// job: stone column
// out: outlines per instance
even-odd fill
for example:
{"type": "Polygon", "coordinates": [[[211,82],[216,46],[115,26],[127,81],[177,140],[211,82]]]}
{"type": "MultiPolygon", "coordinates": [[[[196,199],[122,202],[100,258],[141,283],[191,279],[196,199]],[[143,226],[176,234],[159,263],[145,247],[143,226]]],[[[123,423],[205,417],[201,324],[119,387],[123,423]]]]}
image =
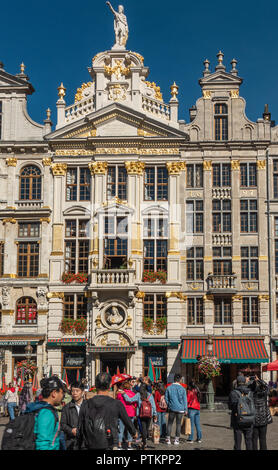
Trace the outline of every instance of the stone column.
{"type": "Polygon", "coordinates": [[[240,184],[240,160],[231,160],[232,180],[232,196],[231,200],[232,204],[232,251],[232,271],[236,273],[237,279],[236,277],[235,285],[239,291],[241,288],[241,270],[240,235],[240,190],[239,192],[240,184]]]}
{"type": "MultiPolygon", "coordinates": [[[[59,326],[62,320],[63,314],[63,306],[64,292],[50,292],[46,295],[49,300],[48,328],[48,339],[57,339],[62,337],[62,333],[59,329],[59,326]]],[[[52,366],[52,373],[60,375],[62,371],[61,356],[61,347],[56,348],[52,348],[48,350],[48,359],[47,363],[49,367],[52,366]]]]}
{"type": "Polygon", "coordinates": [[[213,334],[214,320],[214,299],[213,295],[205,295],[203,296],[204,304],[204,312],[205,330],[205,334],[213,334]]]}
{"type": "Polygon", "coordinates": [[[268,292],[269,287],[268,282],[268,275],[265,274],[268,273],[268,242],[267,223],[263,223],[264,219],[266,221],[265,213],[267,208],[266,205],[267,194],[266,193],[266,159],[257,160],[257,191],[258,195],[257,199],[258,209],[258,225],[259,247],[259,279],[260,291],[268,292]]]}
{"type": "Polygon", "coordinates": [[[50,166],[52,162],[52,158],[49,156],[42,159],[42,163],[44,167],[43,184],[43,199],[44,207],[53,207],[53,193],[50,189],[52,186],[53,182],[50,171],[50,166]]]}
{"type": "Polygon", "coordinates": [[[16,174],[17,158],[13,157],[9,157],[7,158],[6,159],[6,164],[8,168],[8,182],[13,182],[13,184],[7,184],[7,195],[6,193],[7,199],[7,207],[14,207],[14,203],[15,203],[17,187],[16,188],[15,182],[19,180],[16,178],[16,174]]]}
{"type": "Polygon", "coordinates": [[[233,295],[232,298],[232,313],[233,329],[233,333],[235,336],[243,334],[242,333],[242,296],[240,295],[233,295]]]}
{"type": "Polygon", "coordinates": [[[125,164],[128,175],[128,204],[134,210],[130,226],[131,240],[129,237],[129,251],[131,258],[130,263],[135,269],[136,281],[141,282],[143,271],[143,251],[142,228],[141,214],[140,211],[142,196],[141,192],[143,176],[145,166],[145,162],[133,161],[124,162],[125,164]]]}
{"type": "MultiPolygon", "coordinates": [[[[105,203],[106,199],[106,184],[107,162],[102,162],[98,161],[89,163],[89,167],[91,172],[92,178],[94,177],[93,195],[94,207],[94,213],[98,209],[105,203]]],[[[102,270],[103,264],[103,238],[101,239],[101,243],[99,243],[100,239],[99,235],[100,233],[99,220],[91,220],[91,229],[92,237],[90,243],[90,255],[92,258],[92,264],[91,268],[94,269],[98,268],[102,270]]]]}
{"type": "MultiPolygon", "coordinates": [[[[204,233],[203,237],[204,241],[204,290],[207,291],[207,280],[209,273],[213,273],[212,252],[212,173],[211,175],[212,167],[212,160],[206,160],[203,162],[204,178],[204,233]]],[[[207,333],[211,332],[213,328],[213,324],[214,320],[213,315],[213,297],[204,295],[204,315],[205,329],[207,333]]]]}
{"type": "Polygon", "coordinates": [[[50,260],[50,281],[60,281],[63,271],[64,259],[63,261],[64,249],[64,226],[62,213],[63,211],[65,195],[65,181],[64,176],[66,175],[67,165],[66,163],[53,163],[51,167],[54,178],[53,191],[53,197],[54,201],[53,210],[52,239],[52,249],[51,256],[54,256],[50,260]]]}
{"type": "Polygon", "coordinates": [[[180,193],[179,180],[181,171],[185,171],[186,167],[185,162],[180,161],[176,162],[169,162],[166,164],[169,175],[169,226],[169,232],[168,267],[167,279],[169,283],[181,284],[180,275],[180,250],[181,242],[180,244],[181,230],[181,218],[180,193]]]}
{"type": "Polygon", "coordinates": [[[5,242],[4,253],[4,273],[2,277],[7,278],[16,277],[17,271],[17,246],[15,243],[15,238],[17,238],[17,227],[16,219],[9,217],[11,218],[6,218],[2,220],[4,228],[4,238],[5,242]]]}
{"type": "Polygon", "coordinates": [[[51,229],[50,224],[49,226],[51,220],[50,217],[42,217],[41,219],[40,217],[41,227],[41,232],[40,255],[40,272],[39,277],[48,278],[49,276],[49,260],[51,247],[49,241],[51,237],[51,229]]]}

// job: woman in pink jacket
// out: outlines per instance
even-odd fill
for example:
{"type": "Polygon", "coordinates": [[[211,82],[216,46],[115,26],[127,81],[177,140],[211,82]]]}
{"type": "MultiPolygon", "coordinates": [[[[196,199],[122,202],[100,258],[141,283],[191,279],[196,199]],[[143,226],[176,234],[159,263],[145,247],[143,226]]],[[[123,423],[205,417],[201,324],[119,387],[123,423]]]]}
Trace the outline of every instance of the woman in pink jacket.
{"type": "MultiPolygon", "coordinates": [[[[135,394],[131,389],[132,385],[129,381],[127,381],[123,383],[118,385],[118,389],[116,397],[116,399],[120,400],[123,404],[125,408],[128,415],[132,421],[133,422],[135,418],[136,414],[136,411],[137,403],[128,404],[124,399],[122,393],[120,392],[124,391],[128,396],[128,397],[132,397],[136,395],[135,394]]],[[[125,428],[124,424],[120,419],[119,421],[119,440],[118,449],[122,449],[122,445],[125,428]]],[[[127,432],[127,438],[128,450],[131,450],[131,447],[132,437],[128,431],[127,432]]]]}

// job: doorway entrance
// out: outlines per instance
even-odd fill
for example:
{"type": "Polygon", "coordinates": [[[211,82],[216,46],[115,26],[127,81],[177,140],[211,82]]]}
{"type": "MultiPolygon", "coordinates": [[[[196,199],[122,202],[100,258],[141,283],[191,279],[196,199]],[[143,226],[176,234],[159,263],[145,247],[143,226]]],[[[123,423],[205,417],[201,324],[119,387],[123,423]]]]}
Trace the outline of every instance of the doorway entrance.
{"type": "Polygon", "coordinates": [[[112,353],[105,353],[100,355],[100,368],[101,372],[106,372],[108,371],[111,376],[112,376],[118,373],[118,372],[123,373],[127,373],[127,359],[126,354],[120,353],[116,354],[112,353]]]}

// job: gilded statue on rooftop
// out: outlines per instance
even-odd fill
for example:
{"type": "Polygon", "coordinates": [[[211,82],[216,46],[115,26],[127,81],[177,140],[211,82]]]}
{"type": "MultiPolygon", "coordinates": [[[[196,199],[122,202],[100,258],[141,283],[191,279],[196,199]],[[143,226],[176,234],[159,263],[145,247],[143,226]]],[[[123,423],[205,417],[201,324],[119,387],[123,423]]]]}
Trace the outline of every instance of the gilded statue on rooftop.
{"type": "Polygon", "coordinates": [[[123,49],[125,48],[128,37],[128,32],[129,34],[127,19],[125,15],[124,14],[124,7],[121,5],[118,6],[118,12],[115,11],[109,1],[106,2],[107,6],[108,5],[114,16],[114,23],[115,39],[115,43],[113,47],[113,49],[123,49]]]}

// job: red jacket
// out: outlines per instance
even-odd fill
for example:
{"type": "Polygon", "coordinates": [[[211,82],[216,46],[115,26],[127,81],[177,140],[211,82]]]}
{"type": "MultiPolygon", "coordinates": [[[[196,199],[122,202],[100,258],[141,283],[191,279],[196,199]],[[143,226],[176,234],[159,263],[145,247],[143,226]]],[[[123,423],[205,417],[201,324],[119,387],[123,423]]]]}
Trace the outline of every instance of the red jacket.
{"type": "Polygon", "coordinates": [[[155,391],[155,393],[154,398],[157,412],[162,412],[164,413],[168,410],[166,409],[161,409],[159,405],[160,403],[161,396],[162,396],[160,392],[159,391],[155,391]]]}
{"type": "Polygon", "coordinates": [[[187,394],[188,408],[197,409],[195,410],[200,410],[200,403],[197,397],[197,392],[195,391],[187,390],[187,394]]]}

